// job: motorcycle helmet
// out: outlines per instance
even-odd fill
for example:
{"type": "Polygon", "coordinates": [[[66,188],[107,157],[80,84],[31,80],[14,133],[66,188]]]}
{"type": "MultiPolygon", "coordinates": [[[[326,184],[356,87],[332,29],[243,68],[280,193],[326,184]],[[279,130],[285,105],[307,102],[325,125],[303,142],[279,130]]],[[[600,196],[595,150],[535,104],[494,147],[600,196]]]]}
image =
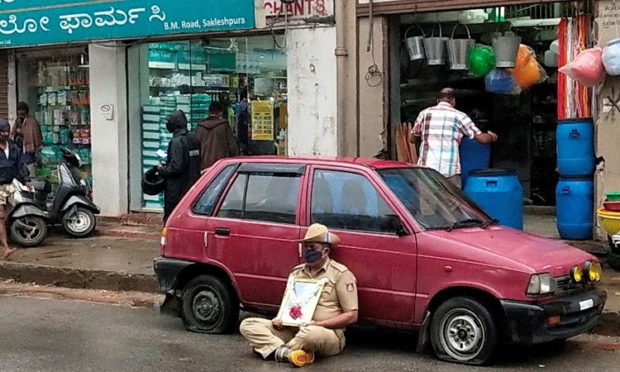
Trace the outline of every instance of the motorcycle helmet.
{"type": "Polygon", "coordinates": [[[81,159],[78,154],[66,148],[61,148],[61,151],[63,159],[68,163],[78,168],[82,165],[81,159]]]}
{"type": "Polygon", "coordinates": [[[144,194],[151,195],[156,195],[164,191],[165,183],[165,179],[160,176],[157,172],[158,171],[157,167],[154,167],[144,173],[142,179],[142,190],[144,194]]]}

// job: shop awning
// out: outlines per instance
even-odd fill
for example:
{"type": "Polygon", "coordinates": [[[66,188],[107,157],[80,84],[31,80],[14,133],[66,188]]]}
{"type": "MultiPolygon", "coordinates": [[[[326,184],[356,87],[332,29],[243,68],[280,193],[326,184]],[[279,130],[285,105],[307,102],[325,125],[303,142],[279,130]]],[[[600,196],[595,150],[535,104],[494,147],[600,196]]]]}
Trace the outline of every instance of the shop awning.
{"type": "MultiPolygon", "coordinates": [[[[453,10],[515,5],[538,4],[542,3],[563,2],[556,0],[540,0],[536,1],[528,0],[505,0],[501,1],[495,0],[391,0],[379,2],[375,1],[373,5],[373,15],[379,15],[400,14],[416,12],[444,11],[453,10]]],[[[369,0],[358,0],[357,13],[357,17],[365,17],[369,15],[369,0]]]]}

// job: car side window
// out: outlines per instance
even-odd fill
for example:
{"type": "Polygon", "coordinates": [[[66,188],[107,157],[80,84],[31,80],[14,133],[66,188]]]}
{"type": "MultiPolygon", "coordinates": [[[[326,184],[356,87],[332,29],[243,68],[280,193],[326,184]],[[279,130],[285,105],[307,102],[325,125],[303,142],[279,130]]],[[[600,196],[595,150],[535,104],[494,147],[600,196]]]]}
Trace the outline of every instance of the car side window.
{"type": "Polygon", "coordinates": [[[248,176],[247,174],[239,174],[228,191],[217,213],[217,217],[236,218],[243,218],[243,202],[248,176]]]}
{"type": "Polygon", "coordinates": [[[273,174],[251,174],[249,178],[245,207],[245,218],[249,219],[282,223],[294,224],[296,221],[297,199],[300,181],[300,175],[296,174],[286,174],[277,173],[273,174]]]}
{"type": "Polygon", "coordinates": [[[394,232],[390,224],[384,222],[394,218],[395,214],[370,182],[363,175],[347,172],[328,170],[315,170],[313,180],[311,198],[311,223],[322,223],[329,227],[353,230],[376,232],[394,232]]]}
{"type": "Polygon", "coordinates": [[[236,165],[230,165],[223,169],[203,191],[200,197],[193,206],[192,211],[193,213],[210,216],[213,212],[215,206],[220,197],[222,192],[229,180],[231,175],[234,170],[236,165]]]}
{"type": "Polygon", "coordinates": [[[233,183],[229,191],[225,197],[217,214],[218,217],[239,218],[272,222],[293,224],[296,222],[297,198],[300,182],[300,174],[276,173],[240,173],[233,183]]]}

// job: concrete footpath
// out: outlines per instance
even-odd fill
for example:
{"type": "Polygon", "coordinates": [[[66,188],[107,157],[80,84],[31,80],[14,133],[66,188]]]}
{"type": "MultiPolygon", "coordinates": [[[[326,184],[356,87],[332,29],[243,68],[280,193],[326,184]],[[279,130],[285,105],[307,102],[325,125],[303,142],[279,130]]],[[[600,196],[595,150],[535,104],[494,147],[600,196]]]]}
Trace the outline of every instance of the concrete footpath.
{"type": "MultiPolygon", "coordinates": [[[[159,256],[159,241],[161,229],[161,217],[157,214],[148,214],[119,219],[99,218],[96,233],[91,237],[83,239],[71,239],[60,230],[50,229],[50,233],[43,245],[34,248],[20,249],[7,261],[0,260],[0,280],[9,280],[17,282],[61,287],[95,289],[118,291],[136,291],[158,293],[158,288],[153,271],[152,260],[159,256]]],[[[570,244],[590,252],[600,257],[604,268],[602,286],[609,293],[605,312],[619,322],[616,334],[620,335],[620,274],[605,264],[606,243],[595,241],[566,241],[570,244]]],[[[555,224],[555,216],[544,214],[526,214],[524,230],[539,235],[555,239],[559,239],[555,224]]]]}

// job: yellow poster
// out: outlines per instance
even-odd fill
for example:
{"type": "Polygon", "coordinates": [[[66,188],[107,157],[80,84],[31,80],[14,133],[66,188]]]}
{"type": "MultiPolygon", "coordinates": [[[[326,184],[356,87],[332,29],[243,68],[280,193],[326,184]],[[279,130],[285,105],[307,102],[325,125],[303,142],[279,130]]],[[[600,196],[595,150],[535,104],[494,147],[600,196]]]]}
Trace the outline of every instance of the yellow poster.
{"type": "Polygon", "coordinates": [[[263,140],[274,141],[274,110],[273,103],[269,101],[252,101],[251,106],[252,120],[251,124],[252,132],[252,140],[258,141],[263,140]]]}

